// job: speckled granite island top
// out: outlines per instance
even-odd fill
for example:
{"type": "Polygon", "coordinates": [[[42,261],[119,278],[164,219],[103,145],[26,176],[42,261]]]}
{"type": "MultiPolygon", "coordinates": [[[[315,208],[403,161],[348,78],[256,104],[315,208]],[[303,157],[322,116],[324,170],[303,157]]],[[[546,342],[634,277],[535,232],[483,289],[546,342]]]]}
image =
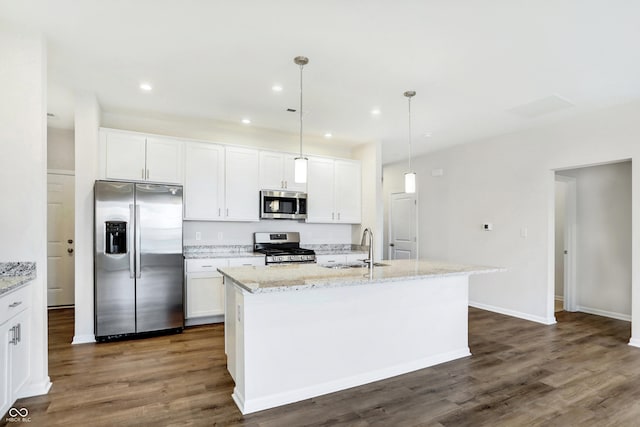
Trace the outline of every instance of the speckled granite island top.
{"type": "Polygon", "coordinates": [[[36,277],[36,268],[34,262],[0,262],[0,296],[24,285],[36,277]]]}
{"type": "Polygon", "coordinates": [[[220,273],[231,279],[241,287],[252,293],[273,292],[299,290],[323,287],[330,287],[398,281],[459,275],[467,275],[505,271],[504,269],[496,267],[456,264],[445,262],[426,260],[384,260],[385,266],[375,266],[371,272],[366,268],[328,268],[315,264],[273,265],[262,267],[228,267],[217,269],[220,273]]]}

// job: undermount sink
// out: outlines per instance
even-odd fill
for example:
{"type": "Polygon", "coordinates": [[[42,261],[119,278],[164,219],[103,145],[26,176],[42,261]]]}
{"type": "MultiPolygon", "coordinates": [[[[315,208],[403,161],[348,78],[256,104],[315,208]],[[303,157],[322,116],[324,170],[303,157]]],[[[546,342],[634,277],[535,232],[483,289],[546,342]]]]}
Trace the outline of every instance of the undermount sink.
{"type": "MultiPolygon", "coordinates": [[[[362,268],[366,268],[369,266],[365,263],[354,263],[346,264],[342,263],[339,263],[335,264],[322,264],[321,267],[335,269],[343,269],[362,268]]],[[[374,262],[373,265],[375,267],[382,267],[390,265],[388,264],[374,262]]]]}

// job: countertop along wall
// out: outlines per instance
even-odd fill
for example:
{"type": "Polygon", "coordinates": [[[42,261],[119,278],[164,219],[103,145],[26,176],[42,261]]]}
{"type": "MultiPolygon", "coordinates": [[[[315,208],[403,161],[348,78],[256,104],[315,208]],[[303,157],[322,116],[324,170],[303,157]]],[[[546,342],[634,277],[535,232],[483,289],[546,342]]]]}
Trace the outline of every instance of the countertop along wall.
{"type": "MultiPolygon", "coordinates": [[[[555,170],[630,159],[640,159],[640,101],[625,105],[588,113],[555,124],[457,146],[415,158],[413,164],[417,172],[420,224],[419,237],[421,257],[506,267],[507,273],[471,278],[470,301],[479,307],[547,324],[556,322],[553,312],[554,276],[554,231],[553,227],[555,170]],[[493,222],[494,231],[482,231],[483,222],[493,222]],[[430,172],[435,169],[443,169],[443,175],[434,177],[430,172]]],[[[632,173],[633,241],[633,293],[632,310],[634,314],[631,344],[640,344],[640,244],[640,175],[635,167],[632,173]]],[[[402,192],[402,180],[406,162],[386,165],[383,170],[385,204],[391,192],[402,192]]]]}

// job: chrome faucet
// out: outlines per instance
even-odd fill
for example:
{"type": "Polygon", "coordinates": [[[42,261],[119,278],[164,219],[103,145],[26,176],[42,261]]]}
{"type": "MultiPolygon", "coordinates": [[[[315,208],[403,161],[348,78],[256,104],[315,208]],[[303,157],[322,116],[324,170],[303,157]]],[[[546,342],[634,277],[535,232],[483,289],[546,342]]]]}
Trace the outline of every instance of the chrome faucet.
{"type": "Polygon", "coordinates": [[[373,267],[374,261],[373,256],[374,258],[373,249],[373,233],[368,227],[364,229],[361,241],[361,246],[365,246],[366,241],[368,236],[369,245],[368,254],[368,259],[362,260],[367,264],[370,269],[373,267]]]}

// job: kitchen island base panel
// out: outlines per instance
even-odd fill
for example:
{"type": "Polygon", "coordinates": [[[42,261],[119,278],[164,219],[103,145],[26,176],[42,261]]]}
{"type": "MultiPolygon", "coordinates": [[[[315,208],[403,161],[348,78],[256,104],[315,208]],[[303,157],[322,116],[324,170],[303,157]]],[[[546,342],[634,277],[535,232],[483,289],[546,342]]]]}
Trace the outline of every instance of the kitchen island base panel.
{"type": "Polygon", "coordinates": [[[225,284],[227,294],[226,335],[228,368],[236,384],[232,396],[243,415],[399,375],[470,355],[468,344],[468,275],[450,276],[348,286],[310,289],[290,292],[249,293],[225,276],[225,284]]]}

